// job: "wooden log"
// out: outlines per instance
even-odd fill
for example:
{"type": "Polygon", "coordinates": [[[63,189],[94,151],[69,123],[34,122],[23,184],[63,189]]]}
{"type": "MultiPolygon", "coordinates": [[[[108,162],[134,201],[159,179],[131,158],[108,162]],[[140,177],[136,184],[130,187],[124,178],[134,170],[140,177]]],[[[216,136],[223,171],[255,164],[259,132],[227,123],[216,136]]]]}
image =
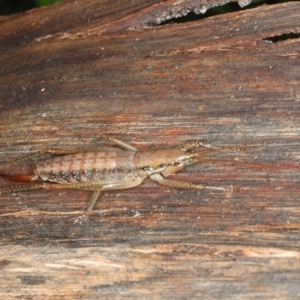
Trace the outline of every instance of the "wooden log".
{"type": "MultiPolygon", "coordinates": [[[[219,186],[233,186],[233,191],[221,192],[171,189],[148,180],[136,188],[103,193],[92,215],[86,215],[83,210],[92,194],[85,191],[36,191],[0,195],[0,213],[1,265],[0,292],[8,299],[88,299],[109,298],[177,299],[189,298],[282,299],[293,299],[299,295],[299,222],[300,214],[299,191],[299,134],[300,90],[299,21],[300,3],[296,2],[260,7],[192,22],[157,26],[169,16],[174,17],[192,10],[198,10],[217,5],[222,1],[188,1],[182,3],[169,1],[89,1],[65,1],[50,7],[0,19],[1,54],[0,81],[0,160],[4,162],[46,147],[73,148],[97,144],[97,138],[103,134],[115,135],[140,149],[172,147],[190,139],[205,139],[218,146],[253,143],[243,151],[212,153],[204,162],[190,166],[171,178],[219,186]]],[[[1,169],[2,174],[32,174],[33,164],[43,158],[1,169]]],[[[2,179],[1,187],[12,184],[2,179]]]]}

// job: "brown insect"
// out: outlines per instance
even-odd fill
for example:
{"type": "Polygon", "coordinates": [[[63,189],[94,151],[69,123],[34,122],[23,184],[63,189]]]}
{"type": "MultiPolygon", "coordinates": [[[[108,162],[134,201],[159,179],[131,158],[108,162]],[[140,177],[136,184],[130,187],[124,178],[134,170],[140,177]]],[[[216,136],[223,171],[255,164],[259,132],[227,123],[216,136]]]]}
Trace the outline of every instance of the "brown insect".
{"type": "Polygon", "coordinates": [[[202,190],[204,189],[225,191],[229,189],[225,187],[215,187],[181,181],[177,181],[166,179],[169,175],[174,174],[186,166],[194,163],[203,161],[199,157],[211,152],[218,151],[236,149],[242,149],[242,146],[221,147],[219,148],[212,145],[203,140],[195,140],[174,148],[139,151],[132,146],[118,139],[107,136],[104,136],[105,141],[110,142],[126,150],[126,151],[115,150],[91,152],[86,151],[78,153],[78,150],[58,149],[54,148],[42,150],[4,164],[2,166],[14,164],[39,154],[47,153],[50,154],[64,154],[64,155],[47,160],[37,165],[34,171],[35,175],[17,176],[12,176],[2,175],[4,178],[15,181],[40,181],[35,183],[16,185],[0,188],[0,194],[18,192],[29,190],[44,189],[72,189],[94,191],[89,205],[87,211],[91,212],[101,192],[102,191],[124,189],[135,187],[139,185],[148,177],[161,184],[176,188],[187,189],[195,189],[202,190]],[[199,147],[206,148],[206,150],[199,151],[199,147]]]}

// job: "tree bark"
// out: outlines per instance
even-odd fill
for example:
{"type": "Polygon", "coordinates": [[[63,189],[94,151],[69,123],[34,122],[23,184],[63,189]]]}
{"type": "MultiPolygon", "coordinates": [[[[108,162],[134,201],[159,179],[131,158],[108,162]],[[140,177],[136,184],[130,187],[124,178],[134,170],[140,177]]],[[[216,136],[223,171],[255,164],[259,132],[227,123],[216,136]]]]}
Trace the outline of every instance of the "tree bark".
{"type": "MultiPolygon", "coordinates": [[[[160,25],[162,21],[184,15],[189,11],[202,12],[226,1],[77,1],[69,0],[52,6],[0,19],[1,56],[0,79],[0,160],[4,162],[47,147],[75,148],[98,145],[97,138],[103,134],[115,136],[142,150],[161,147],[172,147],[193,139],[205,139],[217,146],[248,144],[244,151],[211,152],[201,163],[188,166],[171,179],[224,187],[232,186],[232,191],[201,191],[172,189],[148,180],[136,188],[103,193],[91,215],[86,215],[83,210],[90,198],[90,192],[65,190],[60,192],[45,190],[0,195],[0,226],[1,254],[0,292],[8,299],[97,299],[101,298],[186,299],[212,298],[235,299],[295,299],[299,293],[300,216],[299,187],[300,82],[299,27],[300,2],[293,2],[259,7],[191,22],[160,25]]],[[[35,163],[46,158],[42,157],[25,163],[2,168],[0,174],[31,174],[35,163]]],[[[1,179],[1,186],[10,186],[11,182],[1,179]]]]}

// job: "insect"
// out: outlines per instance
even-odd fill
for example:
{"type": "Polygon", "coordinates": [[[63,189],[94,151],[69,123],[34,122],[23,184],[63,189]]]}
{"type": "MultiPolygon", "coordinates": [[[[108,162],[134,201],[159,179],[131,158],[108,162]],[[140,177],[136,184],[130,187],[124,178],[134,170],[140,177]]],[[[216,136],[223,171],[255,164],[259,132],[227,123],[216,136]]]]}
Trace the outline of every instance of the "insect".
{"type": "Polygon", "coordinates": [[[75,150],[51,148],[39,151],[4,164],[3,166],[17,163],[24,160],[43,153],[61,155],[35,165],[34,175],[18,176],[14,176],[0,175],[8,180],[19,181],[34,181],[28,184],[16,185],[0,188],[0,194],[18,192],[30,190],[43,189],[55,190],[66,189],[85,190],[93,192],[87,211],[90,214],[99,196],[102,191],[114,190],[132,188],[138,186],[148,177],[153,180],[161,184],[176,188],[185,189],[196,189],[201,190],[205,189],[226,191],[227,187],[219,187],[209,186],[182,181],[178,181],[167,179],[168,175],[173,175],[186,166],[198,162],[202,161],[200,157],[213,151],[220,151],[241,148],[241,146],[216,147],[203,140],[196,140],[187,142],[180,146],[172,148],[158,149],[139,151],[132,146],[118,139],[108,136],[103,136],[104,140],[124,149],[120,149],[101,151],[90,151],[79,152],[75,150]],[[198,150],[202,147],[202,151],[198,150]]]}

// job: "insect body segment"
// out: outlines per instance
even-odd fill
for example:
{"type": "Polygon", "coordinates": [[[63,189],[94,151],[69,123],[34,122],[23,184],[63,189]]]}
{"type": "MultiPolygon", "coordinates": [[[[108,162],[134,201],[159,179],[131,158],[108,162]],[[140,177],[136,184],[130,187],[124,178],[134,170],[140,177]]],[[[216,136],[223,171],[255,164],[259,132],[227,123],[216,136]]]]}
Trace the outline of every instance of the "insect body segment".
{"type": "MultiPolygon", "coordinates": [[[[92,211],[97,199],[102,191],[132,188],[139,185],[148,177],[162,184],[177,188],[194,189],[205,189],[226,190],[226,188],[215,187],[211,187],[200,184],[194,184],[186,182],[169,180],[165,177],[176,173],[185,166],[199,161],[199,156],[204,155],[209,151],[203,152],[195,151],[200,147],[210,148],[209,152],[222,150],[222,148],[218,148],[200,140],[193,141],[176,148],[138,151],[133,147],[117,139],[109,137],[105,137],[106,140],[124,148],[126,151],[114,150],[116,151],[97,151],[77,153],[73,150],[66,150],[52,149],[40,151],[36,153],[49,153],[62,154],[66,153],[66,155],[50,159],[37,165],[34,171],[35,176],[29,176],[33,181],[38,180],[44,182],[34,184],[18,185],[0,189],[0,194],[28,190],[41,189],[75,189],[93,191],[94,193],[88,208],[88,212],[92,211]]],[[[27,176],[2,176],[9,179],[26,181],[27,176]]],[[[27,158],[33,156],[31,155],[24,157],[27,158]]],[[[24,159],[17,159],[18,162],[24,159]]]]}

